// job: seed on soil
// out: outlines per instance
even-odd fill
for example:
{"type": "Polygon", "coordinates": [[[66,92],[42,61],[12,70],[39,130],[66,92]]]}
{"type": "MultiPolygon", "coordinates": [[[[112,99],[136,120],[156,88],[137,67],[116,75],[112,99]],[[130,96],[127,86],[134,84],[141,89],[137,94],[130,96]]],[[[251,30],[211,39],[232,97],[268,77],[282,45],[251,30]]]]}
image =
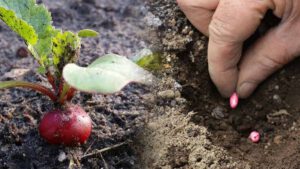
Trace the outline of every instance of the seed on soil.
{"type": "Polygon", "coordinates": [[[237,107],[239,99],[237,94],[235,91],[235,94],[234,92],[230,98],[230,106],[233,110],[234,109],[237,107]]]}
{"type": "Polygon", "coordinates": [[[259,142],[260,138],[260,134],[256,131],[252,131],[249,136],[249,138],[251,141],[251,142],[255,143],[259,142]]]}

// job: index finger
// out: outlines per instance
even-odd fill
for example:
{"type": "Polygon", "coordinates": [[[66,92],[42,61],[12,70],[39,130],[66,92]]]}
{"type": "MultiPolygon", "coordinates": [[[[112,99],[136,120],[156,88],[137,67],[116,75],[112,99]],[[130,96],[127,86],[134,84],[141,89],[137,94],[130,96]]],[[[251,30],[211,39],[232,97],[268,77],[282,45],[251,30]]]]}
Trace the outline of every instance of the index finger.
{"type": "Polygon", "coordinates": [[[238,70],[237,66],[241,56],[242,52],[243,42],[251,36],[255,32],[267,10],[274,5],[268,0],[220,0],[219,4],[214,14],[211,22],[209,26],[209,33],[208,56],[209,72],[212,79],[215,84],[222,95],[228,97],[235,91],[238,78],[238,70]]]}

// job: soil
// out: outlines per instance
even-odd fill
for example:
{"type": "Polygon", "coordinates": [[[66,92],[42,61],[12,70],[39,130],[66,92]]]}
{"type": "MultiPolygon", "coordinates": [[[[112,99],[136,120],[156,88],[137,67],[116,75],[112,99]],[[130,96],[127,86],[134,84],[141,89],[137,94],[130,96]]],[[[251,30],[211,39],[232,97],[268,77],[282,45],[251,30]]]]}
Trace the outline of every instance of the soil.
{"type": "MultiPolygon", "coordinates": [[[[244,168],[299,168],[300,126],[300,59],[296,60],[276,73],[262,84],[250,98],[241,101],[238,108],[234,110],[229,109],[228,100],[220,96],[210,79],[208,74],[206,53],[207,47],[207,38],[200,34],[188,21],[173,0],[150,0],[146,3],[142,0],[107,1],[103,0],[43,0],[42,2],[51,10],[55,27],[77,31],[84,28],[90,28],[100,32],[100,38],[84,39],[79,64],[84,66],[100,56],[110,52],[126,56],[130,56],[145,47],[161,53],[164,60],[162,71],[154,72],[158,79],[155,85],[150,87],[133,84],[128,86],[121,92],[114,95],[105,95],[77,93],[73,102],[81,105],[90,115],[93,121],[93,129],[91,137],[86,144],[76,147],[67,147],[50,145],[40,138],[37,128],[38,123],[44,113],[52,109],[53,105],[46,97],[32,91],[19,89],[0,90],[0,168],[13,169],[44,169],[79,168],[88,169],[92,168],[119,169],[161,169],[244,168]],[[260,131],[261,139],[259,143],[251,143],[248,139],[248,134],[254,130],[260,131]]],[[[33,72],[38,66],[31,57],[26,57],[26,53],[17,50],[24,46],[23,42],[1,22],[0,27],[0,80],[7,80],[16,79],[46,83],[45,77],[33,72]]],[[[264,33],[263,29],[259,29],[258,34],[264,33]]],[[[267,27],[270,20],[266,19],[267,27]]]]}
{"type": "MultiPolygon", "coordinates": [[[[0,169],[45,169],[82,168],[86,169],[95,168],[133,168],[137,162],[133,150],[129,144],[137,130],[143,125],[149,108],[148,102],[142,96],[150,92],[147,87],[133,84],[126,87],[123,91],[113,95],[77,94],[73,102],[82,105],[92,118],[93,122],[93,131],[87,143],[81,146],[68,148],[63,146],[56,146],[50,145],[40,138],[37,127],[42,115],[54,107],[50,100],[40,94],[29,90],[17,89],[0,90],[0,169]],[[94,153],[98,150],[116,145],[120,145],[102,153],[94,153]]],[[[108,53],[114,53],[126,56],[130,56],[147,46],[140,35],[144,28],[142,20],[145,14],[144,6],[142,1],[130,0],[119,1],[115,0],[110,1],[102,0],[68,0],[64,1],[56,0],[37,1],[44,4],[51,11],[55,27],[65,30],[79,31],[86,28],[93,29],[101,34],[98,38],[83,39],[79,64],[84,66],[101,56],[108,53]]],[[[45,78],[35,72],[38,66],[34,59],[26,53],[24,42],[1,21],[0,26],[0,80],[26,80],[46,84],[45,78]]]]}
{"type": "MultiPolygon", "coordinates": [[[[173,77],[177,84],[176,86],[181,86],[181,95],[186,101],[184,105],[176,104],[166,105],[163,110],[157,109],[158,115],[152,118],[146,126],[144,131],[140,133],[139,137],[141,152],[140,157],[144,168],[161,168],[165,169],[178,168],[260,168],[290,168],[299,168],[300,164],[299,157],[299,146],[300,118],[299,114],[300,108],[300,58],[294,61],[263,82],[251,97],[241,101],[237,109],[231,110],[227,99],[221,97],[211,81],[207,69],[207,38],[200,34],[188,21],[178,7],[175,1],[167,0],[149,0],[150,11],[159,25],[154,26],[151,32],[156,35],[158,40],[156,49],[162,50],[168,68],[165,72],[166,77],[173,77]],[[249,141],[248,136],[252,130],[257,130],[261,135],[261,141],[256,144],[249,141]]],[[[264,33],[268,28],[277,24],[279,20],[269,15],[264,19],[264,23],[247,44],[264,33]]]]}

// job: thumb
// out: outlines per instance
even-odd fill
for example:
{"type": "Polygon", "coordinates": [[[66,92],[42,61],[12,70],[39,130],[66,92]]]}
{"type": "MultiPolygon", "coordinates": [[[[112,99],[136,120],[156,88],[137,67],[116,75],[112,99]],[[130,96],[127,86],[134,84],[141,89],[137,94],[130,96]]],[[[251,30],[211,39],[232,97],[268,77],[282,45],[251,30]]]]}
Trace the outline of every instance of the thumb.
{"type": "Polygon", "coordinates": [[[284,24],[279,26],[268,32],[265,36],[260,39],[250,48],[246,52],[244,57],[239,66],[240,70],[238,79],[237,90],[238,94],[241,98],[245,98],[249,96],[255,90],[258,85],[270,75],[276,71],[295,58],[300,52],[300,40],[296,38],[300,36],[300,32],[299,30],[300,26],[299,22],[296,24],[284,24]]]}

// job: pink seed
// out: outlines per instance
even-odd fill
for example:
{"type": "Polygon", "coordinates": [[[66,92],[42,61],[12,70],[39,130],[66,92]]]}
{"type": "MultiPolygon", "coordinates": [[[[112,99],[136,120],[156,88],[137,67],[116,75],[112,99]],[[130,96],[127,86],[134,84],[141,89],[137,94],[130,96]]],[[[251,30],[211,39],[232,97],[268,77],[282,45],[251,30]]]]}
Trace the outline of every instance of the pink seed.
{"type": "Polygon", "coordinates": [[[237,107],[238,104],[238,100],[239,101],[237,93],[235,91],[235,94],[234,92],[230,98],[230,106],[233,110],[234,109],[237,107]]]}
{"type": "Polygon", "coordinates": [[[259,142],[260,138],[260,134],[256,131],[252,131],[249,136],[249,138],[251,141],[251,142],[255,143],[259,142]]]}

